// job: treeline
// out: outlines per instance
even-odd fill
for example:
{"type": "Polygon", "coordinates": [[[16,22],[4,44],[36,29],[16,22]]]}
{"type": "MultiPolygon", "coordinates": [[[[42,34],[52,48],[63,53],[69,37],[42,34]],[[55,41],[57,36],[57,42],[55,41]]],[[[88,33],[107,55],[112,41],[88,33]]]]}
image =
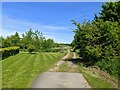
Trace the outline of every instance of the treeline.
{"type": "Polygon", "coordinates": [[[61,50],[57,48],[53,50],[53,48],[58,47],[59,47],[59,44],[54,42],[54,40],[52,39],[47,39],[43,36],[42,32],[41,32],[37,30],[33,31],[31,28],[28,32],[23,33],[21,39],[18,33],[16,32],[14,35],[8,36],[5,38],[4,39],[1,35],[0,40],[2,40],[2,44],[1,42],[0,47],[4,48],[7,47],[15,46],[19,46],[22,51],[29,51],[31,53],[32,51],[39,52],[48,51],[48,52],[50,51],[57,52],[61,50]]]}
{"type": "Polygon", "coordinates": [[[112,75],[117,76],[118,76],[119,70],[118,66],[119,62],[118,61],[120,58],[120,2],[107,2],[104,4],[102,4],[102,10],[99,14],[99,16],[95,15],[95,19],[94,20],[90,22],[91,21],[85,21],[81,24],[76,22],[73,20],[72,19],[73,24],[78,28],[74,29],[74,31],[75,34],[74,39],[71,44],[73,46],[74,50],[78,52],[80,56],[84,58],[84,61],[88,66],[95,65],[102,69],[102,70],[106,71],[112,75]]]}

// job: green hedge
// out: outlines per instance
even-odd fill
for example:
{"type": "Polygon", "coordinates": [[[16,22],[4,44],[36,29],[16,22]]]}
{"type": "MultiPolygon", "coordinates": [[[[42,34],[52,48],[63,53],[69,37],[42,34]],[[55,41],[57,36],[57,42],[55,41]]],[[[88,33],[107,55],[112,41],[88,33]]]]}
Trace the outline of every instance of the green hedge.
{"type": "Polygon", "coordinates": [[[0,59],[4,59],[10,56],[15,55],[19,53],[19,47],[15,46],[13,47],[1,48],[0,50],[0,54],[1,58],[0,59]]]}

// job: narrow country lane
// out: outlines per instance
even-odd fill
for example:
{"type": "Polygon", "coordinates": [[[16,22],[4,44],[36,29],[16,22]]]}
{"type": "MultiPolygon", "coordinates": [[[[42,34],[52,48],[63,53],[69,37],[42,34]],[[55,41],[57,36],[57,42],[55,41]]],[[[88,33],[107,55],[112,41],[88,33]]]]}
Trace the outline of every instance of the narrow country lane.
{"type": "MultiPolygon", "coordinates": [[[[57,62],[53,68],[52,68],[47,72],[45,72],[39,75],[32,83],[31,88],[91,88],[89,84],[88,84],[86,80],[81,73],[77,73],[61,72],[56,72],[56,70],[60,68],[58,67],[66,62],[64,60],[68,58],[70,54],[70,50],[68,48],[68,52],[67,55],[62,58],[58,63],[57,62]]],[[[77,58],[76,57],[76,53],[73,52],[73,59],[77,58]]],[[[71,62],[69,62],[72,67],[74,65],[71,65],[71,62]]]]}
{"type": "Polygon", "coordinates": [[[33,83],[31,87],[32,88],[90,88],[90,87],[85,79],[82,74],[78,73],[74,73],[60,72],[45,72],[41,74],[33,83]]]}

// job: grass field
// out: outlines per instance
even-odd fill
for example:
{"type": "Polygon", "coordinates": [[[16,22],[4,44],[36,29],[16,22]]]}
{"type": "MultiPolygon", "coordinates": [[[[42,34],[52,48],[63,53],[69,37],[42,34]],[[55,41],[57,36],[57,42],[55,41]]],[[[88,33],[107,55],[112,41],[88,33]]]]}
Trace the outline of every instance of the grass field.
{"type": "Polygon", "coordinates": [[[2,61],[0,63],[2,63],[2,87],[5,88],[29,88],[31,84],[32,80],[34,80],[38,75],[44,71],[47,71],[51,66],[52,68],[53,64],[57,62],[60,58],[64,56],[64,54],[62,53],[42,53],[32,54],[24,53],[20,53],[14,56],[8,57],[10,58],[5,59],[2,61]]]}

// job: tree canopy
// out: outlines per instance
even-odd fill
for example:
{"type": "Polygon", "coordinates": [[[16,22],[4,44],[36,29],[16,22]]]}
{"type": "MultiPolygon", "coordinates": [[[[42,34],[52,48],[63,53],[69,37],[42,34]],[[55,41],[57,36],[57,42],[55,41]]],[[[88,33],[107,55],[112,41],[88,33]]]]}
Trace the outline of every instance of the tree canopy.
{"type": "Polygon", "coordinates": [[[9,36],[6,37],[8,38],[3,38],[1,35],[0,40],[2,40],[1,47],[5,48],[4,47],[16,46],[20,46],[20,49],[28,49],[29,52],[30,50],[30,52],[34,50],[35,51],[43,51],[53,48],[57,46],[53,39],[46,39],[43,35],[43,33],[37,30],[33,31],[31,28],[30,30],[22,34],[22,35],[21,39],[19,35],[17,32],[13,35],[9,36]]]}
{"type": "Polygon", "coordinates": [[[107,21],[118,22],[120,26],[120,1],[117,2],[109,2],[103,3],[101,7],[102,7],[102,9],[100,13],[98,14],[101,16],[97,16],[95,13],[95,20],[102,19],[103,21],[107,21]]]}
{"type": "Polygon", "coordinates": [[[118,72],[118,62],[120,55],[119,56],[120,52],[120,2],[107,2],[103,4],[102,5],[102,11],[100,12],[100,16],[95,15],[95,20],[91,21],[85,21],[81,24],[76,22],[77,21],[72,20],[72,22],[76,27],[77,28],[73,30],[74,34],[75,32],[74,39],[71,44],[74,49],[74,51],[79,50],[79,55],[84,58],[84,62],[86,62],[88,66],[89,65],[96,65],[101,68],[101,69],[106,71],[111,74],[117,76],[118,72]]]}

